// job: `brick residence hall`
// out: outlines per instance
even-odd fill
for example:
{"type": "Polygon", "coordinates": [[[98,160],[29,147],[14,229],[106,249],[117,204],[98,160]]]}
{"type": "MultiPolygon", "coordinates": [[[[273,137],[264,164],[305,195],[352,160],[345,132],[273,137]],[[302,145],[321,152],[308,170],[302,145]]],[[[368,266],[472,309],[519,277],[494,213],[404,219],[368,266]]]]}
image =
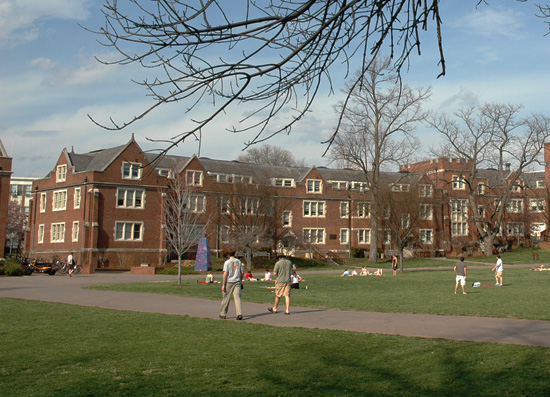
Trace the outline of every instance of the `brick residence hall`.
{"type": "MultiPolygon", "coordinates": [[[[288,255],[318,257],[333,255],[367,254],[371,247],[371,214],[374,204],[379,206],[380,219],[377,250],[382,254],[397,250],[397,233],[407,225],[411,225],[409,242],[405,248],[407,255],[435,256],[461,252],[474,253],[479,250],[479,240],[467,206],[468,192],[462,179],[467,165],[464,160],[440,158],[407,165],[398,172],[382,173],[383,187],[378,197],[372,197],[362,172],[348,169],[332,169],[324,167],[277,167],[197,157],[165,156],[159,159],[154,154],[144,153],[133,137],[126,145],[79,154],[64,148],[53,168],[44,178],[34,181],[29,216],[29,232],[25,239],[27,256],[48,260],[56,257],[65,258],[71,252],[88,273],[100,268],[126,269],[145,263],[163,266],[171,257],[163,233],[164,198],[171,178],[180,177],[191,191],[188,209],[198,214],[207,226],[204,233],[213,255],[221,255],[230,248],[244,244],[234,236],[236,230],[243,234],[256,230],[256,235],[246,243],[257,252],[283,252],[288,255]]],[[[506,210],[502,231],[494,242],[503,245],[531,244],[533,236],[544,239],[548,191],[545,171],[525,173],[506,210]]],[[[487,187],[496,176],[497,170],[481,170],[480,179],[487,187]]],[[[546,164],[550,164],[550,143],[544,149],[546,164]]],[[[491,190],[481,192],[491,201],[491,190]]]]}

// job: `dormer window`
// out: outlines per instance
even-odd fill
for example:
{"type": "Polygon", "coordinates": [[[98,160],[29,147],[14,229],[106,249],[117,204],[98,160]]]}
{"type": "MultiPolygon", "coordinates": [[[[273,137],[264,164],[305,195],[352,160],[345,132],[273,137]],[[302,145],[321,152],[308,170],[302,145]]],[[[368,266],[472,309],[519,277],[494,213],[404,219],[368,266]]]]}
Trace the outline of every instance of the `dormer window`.
{"type": "Polygon", "coordinates": [[[322,193],[322,181],[320,180],[307,180],[306,185],[307,193],[322,193]]]}
{"type": "Polygon", "coordinates": [[[141,164],[137,163],[133,163],[125,162],[122,167],[122,178],[125,179],[141,179],[141,164]]]}
{"type": "Polygon", "coordinates": [[[67,169],[67,165],[59,165],[58,167],[57,165],[56,178],[56,182],[64,182],[66,179],[67,169]]]}
{"type": "Polygon", "coordinates": [[[198,171],[188,170],[186,173],[186,184],[189,186],[202,186],[202,182],[203,180],[202,175],[203,175],[202,171],[198,171]]]}
{"type": "Polygon", "coordinates": [[[465,181],[464,177],[460,176],[453,176],[452,183],[452,188],[455,190],[464,190],[465,188],[465,181]]]}
{"type": "Polygon", "coordinates": [[[537,189],[541,189],[546,187],[546,185],[544,180],[537,180],[536,183],[536,187],[537,189]]]}

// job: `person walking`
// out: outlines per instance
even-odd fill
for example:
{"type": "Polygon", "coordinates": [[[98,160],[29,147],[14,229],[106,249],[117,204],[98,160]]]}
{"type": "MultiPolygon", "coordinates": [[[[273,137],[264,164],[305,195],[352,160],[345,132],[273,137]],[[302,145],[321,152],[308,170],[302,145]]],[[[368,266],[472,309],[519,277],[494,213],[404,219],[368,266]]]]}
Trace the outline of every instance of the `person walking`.
{"type": "Polygon", "coordinates": [[[393,275],[396,276],[396,274],[398,266],[398,259],[396,255],[392,255],[392,267],[393,275]]]}
{"type": "Polygon", "coordinates": [[[68,267],[68,271],[69,277],[72,277],[72,274],[75,269],[76,262],[74,259],[72,251],[68,256],[67,261],[68,267]]]}
{"type": "Polygon", "coordinates": [[[280,255],[274,267],[273,274],[276,275],[275,294],[275,301],[273,307],[268,308],[268,312],[277,313],[277,310],[281,297],[285,296],[285,303],[286,307],[285,314],[290,316],[290,302],[291,282],[291,278],[293,270],[293,266],[290,260],[286,259],[284,256],[280,255]]]}
{"type": "Polygon", "coordinates": [[[242,288],[242,282],[244,274],[244,269],[240,260],[234,257],[235,253],[233,250],[230,254],[230,258],[224,263],[223,271],[222,292],[222,299],[219,318],[222,319],[226,319],[229,304],[231,295],[233,295],[235,306],[237,320],[242,320],[242,304],[241,300],[242,288]]]}
{"type": "Polygon", "coordinates": [[[460,284],[462,289],[462,293],[466,296],[465,288],[467,273],[467,268],[465,263],[464,262],[464,257],[460,257],[460,261],[455,264],[454,270],[456,274],[456,278],[455,293],[456,295],[459,282],[460,284]]]}
{"type": "Polygon", "coordinates": [[[494,285],[498,286],[502,286],[503,280],[502,276],[503,270],[503,262],[500,255],[497,255],[497,261],[495,265],[492,269],[492,271],[496,271],[495,276],[496,284],[494,285]]]}

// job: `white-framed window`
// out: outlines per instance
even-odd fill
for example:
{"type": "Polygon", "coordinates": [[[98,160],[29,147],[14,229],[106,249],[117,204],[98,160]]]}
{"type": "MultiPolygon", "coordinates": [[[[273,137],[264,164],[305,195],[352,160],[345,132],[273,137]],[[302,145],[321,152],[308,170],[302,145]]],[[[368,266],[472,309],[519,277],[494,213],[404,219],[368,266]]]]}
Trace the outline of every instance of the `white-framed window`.
{"type": "Polygon", "coordinates": [[[531,199],[530,202],[531,212],[543,212],[544,210],[544,199],[531,199]]]}
{"type": "Polygon", "coordinates": [[[306,192],[309,193],[322,193],[322,181],[320,180],[307,180],[306,183],[306,192]]]}
{"type": "Polygon", "coordinates": [[[81,188],[79,187],[74,189],[74,208],[76,209],[80,208],[81,198],[81,188]]]}
{"type": "Polygon", "coordinates": [[[117,188],[117,208],[144,208],[144,200],[145,192],[143,189],[139,189],[117,188]]]}
{"type": "Polygon", "coordinates": [[[115,222],[115,240],[120,241],[143,241],[143,222],[115,222]]]}
{"type": "Polygon", "coordinates": [[[324,205],[325,207],[325,202],[321,201],[304,201],[303,211],[303,216],[306,217],[323,217],[325,216],[324,205]]]}
{"type": "Polygon", "coordinates": [[[369,229],[358,229],[358,243],[361,244],[370,244],[370,240],[371,230],[369,229]]]}
{"type": "Polygon", "coordinates": [[[486,188],[485,184],[481,183],[480,182],[477,186],[477,191],[478,195],[484,195],[485,193],[485,188],[486,188]]]}
{"type": "Polygon", "coordinates": [[[141,179],[141,176],[142,168],[140,163],[136,163],[124,162],[122,165],[122,178],[125,179],[132,179],[136,180],[141,179]]]}
{"type": "Polygon", "coordinates": [[[226,215],[231,213],[231,202],[229,198],[222,196],[219,199],[220,211],[222,214],[226,214],[226,215]]]}
{"type": "Polygon", "coordinates": [[[423,244],[433,244],[433,230],[431,229],[420,229],[419,233],[420,235],[420,242],[423,244]]]}
{"type": "Polygon", "coordinates": [[[402,225],[401,225],[403,229],[408,229],[410,226],[410,213],[406,213],[401,215],[401,221],[402,225]]]}
{"type": "Polygon", "coordinates": [[[512,192],[517,193],[521,192],[521,191],[523,187],[520,182],[515,182],[512,187],[512,192]]]}
{"type": "Polygon", "coordinates": [[[189,195],[187,205],[187,211],[195,213],[201,213],[205,212],[206,206],[206,199],[205,195],[199,194],[192,194],[194,195],[189,195]]]}
{"type": "Polygon", "coordinates": [[[303,229],[305,242],[306,241],[312,244],[324,244],[325,242],[325,229],[303,229]]]}
{"type": "Polygon", "coordinates": [[[370,218],[371,216],[371,204],[368,202],[361,202],[357,203],[357,216],[360,218],[370,218]]]}
{"type": "Polygon", "coordinates": [[[507,206],[507,212],[512,213],[523,213],[524,211],[524,200],[522,199],[510,199],[507,206]]]}
{"type": "Polygon", "coordinates": [[[385,219],[389,219],[391,214],[391,208],[389,204],[387,204],[382,207],[382,217],[385,219]]]}
{"type": "Polygon", "coordinates": [[[43,213],[46,211],[46,207],[47,197],[46,193],[41,193],[40,198],[40,212],[43,213]]]}
{"type": "Polygon", "coordinates": [[[452,189],[455,190],[464,190],[466,185],[465,182],[465,180],[463,176],[456,176],[456,175],[452,177],[452,189]]]}
{"type": "Polygon", "coordinates": [[[52,207],[53,211],[59,211],[64,210],[66,209],[67,197],[67,190],[60,190],[58,191],[54,191],[53,194],[52,207]]]}
{"type": "Polygon", "coordinates": [[[392,238],[392,233],[391,229],[383,229],[383,238],[382,243],[385,244],[391,244],[392,238]]]}
{"type": "Polygon", "coordinates": [[[67,169],[67,165],[58,165],[56,171],[56,182],[62,182],[66,181],[67,169]]]}
{"type": "Polygon", "coordinates": [[[348,186],[348,182],[346,181],[330,181],[333,190],[347,190],[348,186]]]}
{"type": "Polygon", "coordinates": [[[340,229],[340,243],[343,244],[348,244],[349,242],[349,229],[340,229]]]}
{"type": "Polygon", "coordinates": [[[507,224],[508,234],[508,235],[513,236],[521,237],[524,236],[525,232],[525,227],[523,222],[512,222],[507,224]]]}
{"type": "Polygon", "coordinates": [[[228,244],[230,241],[230,231],[231,231],[229,226],[221,226],[220,229],[220,242],[223,243],[228,244]]]}
{"type": "Polygon", "coordinates": [[[531,223],[530,228],[531,228],[530,233],[530,234],[533,238],[540,239],[542,232],[546,231],[546,227],[545,223],[531,223]]]}
{"type": "Polygon", "coordinates": [[[351,190],[354,190],[365,191],[369,190],[368,183],[366,182],[351,181],[351,190]]]}
{"type": "Polygon", "coordinates": [[[41,244],[44,242],[44,236],[45,228],[44,224],[40,224],[38,230],[38,243],[41,244]]]}
{"type": "Polygon", "coordinates": [[[172,177],[172,173],[170,169],[166,168],[159,168],[157,171],[158,175],[161,176],[170,178],[172,177]]]}
{"type": "Polygon", "coordinates": [[[282,226],[285,227],[291,227],[292,225],[292,211],[288,210],[284,211],[283,210],[282,219],[282,226]]]}
{"type": "Polygon", "coordinates": [[[52,224],[51,225],[51,242],[54,243],[64,242],[65,234],[65,223],[54,223],[52,224]]]}
{"type": "Polygon", "coordinates": [[[396,183],[398,184],[394,184],[391,186],[391,190],[395,192],[408,192],[409,190],[409,184],[402,184],[396,183]]]}
{"type": "Polygon", "coordinates": [[[186,175],[186,184],[189,186],[202,186],[203,184],[203,172],[201,171],[191,170],[187,170],[186,175]]]}
{"type": "Polygon", "coordinates": [[[452,199],[451,202],[451,231],[452,235],[459,236],[468,236],[468,224],[467,207],[468,199],[452,199]]]}
{"type": "Polygon", "coordinates": [[[78,241],[79,237],[79,223],[78,221],[74,221],[72,225],[72,241],[74,242],[78,241]]]}
{"type": "Polygon", "coordinates": [[[340,217],[344,218],[349,216],[350,212],[349,211],[349,202],[345,201],[344,202],[340,202],[340,217]]]}
{"type": "Polygon", "coordinates": [[[419,209],[419,216],[421,220],[432,220],[433,218],[433,205],[431,204],[420,204],[419,209]]]}
{"type": "Polygon", "coordinates": [[[546,187],[546,184],[544,180],[537,180],[536,183],[536,188],[538,189],[542,189],[546,187]]]}
{"type": "Polygon", "coordinates": [[[289,187],[287,188],[295,187],[295,183],[294,179],[288,178],[273,178],[272,181],[273,186],[280,187],[289,187]]]}
{"type": "Polygon", "coordinates": [[[419,185],[419,196],[428,198],[433,196],[433,189],[431,185],[419,185]]]}
{"type": "Polygon", "coordinates": [[[244,197],[243,196],[240,200],[240,213],[244,215],[256,215],[259,213],[260,205],[260,200],[256,198],[244,197]]]}

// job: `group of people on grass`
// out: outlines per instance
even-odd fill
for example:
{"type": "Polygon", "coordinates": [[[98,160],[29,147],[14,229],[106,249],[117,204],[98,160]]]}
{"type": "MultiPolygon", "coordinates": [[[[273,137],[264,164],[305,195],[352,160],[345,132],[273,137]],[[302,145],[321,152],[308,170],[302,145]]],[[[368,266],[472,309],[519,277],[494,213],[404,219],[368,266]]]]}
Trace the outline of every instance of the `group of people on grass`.
{"type": "MultiPolygon", "coordinates": [[[[464,261],[464,257],[460,257],[454,268],[456,274],[455,293],[456,294],[460,284],[463,294],[466,295],[465,289],[467,274],[467,267],[464,261]]],[[[495,266],[490,270],[495,272],[495,286],[503,286],[503,262],[500,255],[496,255],[497,260],[495,266]]]]}
{"type": "Polygon", "coordinates": [[[339,276],[342,277],[346,277],[365,276],[383,276],[383,270],[380,268],[373,272],[369,271],[366,266],[365,267],[364,265],[359,273],[355,270],[350,271],[347,269],[339,276]]]}

